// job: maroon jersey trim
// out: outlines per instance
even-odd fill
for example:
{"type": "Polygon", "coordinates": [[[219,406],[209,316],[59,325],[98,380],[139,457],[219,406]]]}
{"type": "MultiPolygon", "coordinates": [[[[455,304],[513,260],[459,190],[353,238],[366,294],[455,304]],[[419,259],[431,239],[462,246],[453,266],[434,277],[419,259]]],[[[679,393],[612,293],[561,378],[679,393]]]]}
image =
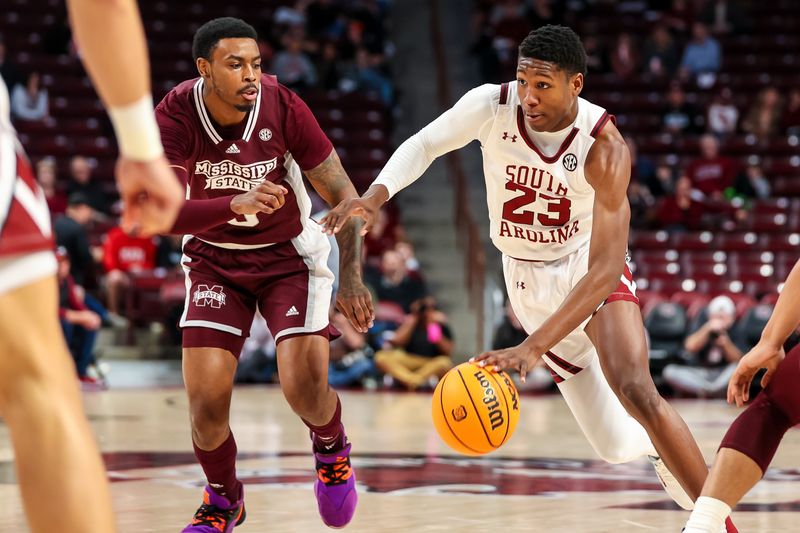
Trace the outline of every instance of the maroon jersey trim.
{"type": "Polygon", "coordinates": [[[504,105],[507,103],[509,84],[504,82],[501,86],[500,98],[499,103],[500,105],[504,105]]]}
{"type": "Polygon", "coordinates": [[[608,121],[610,118],[615,124],[615,118],[613,115],[609,115],[607,111],[603,113],[603,114],[592,129],[590,134],[593,138],[596,137],[608,121]]]}
{"type": "Polygon", "coordinates": [[[555,163],[567,149],[578,133],[579,129],[574,127],[565,139],[559,148],[556,154],[552,156],[547,156],[543,153],[541,151],[529,137],[524,121],[524,114],[521,106],[517,106],[517,122],[519,133],[528,146],[537,153],[544,162],[550,164],[555,163]]]}

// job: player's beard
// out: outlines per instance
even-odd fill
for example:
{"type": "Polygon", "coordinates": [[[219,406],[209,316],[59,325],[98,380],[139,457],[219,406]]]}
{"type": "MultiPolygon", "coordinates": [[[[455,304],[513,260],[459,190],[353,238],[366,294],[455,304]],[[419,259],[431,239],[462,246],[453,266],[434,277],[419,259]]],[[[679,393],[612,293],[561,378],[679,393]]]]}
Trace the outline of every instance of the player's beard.
{"type": "Polygon", "coordinates": [[[250,111],[254,108],[255,104],[256,103],[246,103],[244,104],[236,104],[235,103],[234,108],[241,112],[245,112],[245,113],[250,111]]]}

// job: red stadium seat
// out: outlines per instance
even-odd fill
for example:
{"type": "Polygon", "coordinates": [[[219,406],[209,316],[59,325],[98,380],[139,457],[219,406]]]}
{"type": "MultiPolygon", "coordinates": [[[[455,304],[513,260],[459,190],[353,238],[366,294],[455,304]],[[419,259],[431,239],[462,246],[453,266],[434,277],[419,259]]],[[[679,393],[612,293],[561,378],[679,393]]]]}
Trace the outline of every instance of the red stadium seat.
{"type": "Polygon", "coordinates": [[[702,232],[694,232],[680,233],[675,235],[673,241],[674,247],[679,250],[708,250],[710,247],[715,246],[715,237],[713,233],[708,231],[704,231],[702,232]]]}
{"type": "Polygon", "coordinates": [[[680,305],[686,310],[687,317],[691,320],[705,307],[710,299],[710,295],[694,292],[688,292],[680,291],[671,296],[670,301],[671,301],[680,305]]]}

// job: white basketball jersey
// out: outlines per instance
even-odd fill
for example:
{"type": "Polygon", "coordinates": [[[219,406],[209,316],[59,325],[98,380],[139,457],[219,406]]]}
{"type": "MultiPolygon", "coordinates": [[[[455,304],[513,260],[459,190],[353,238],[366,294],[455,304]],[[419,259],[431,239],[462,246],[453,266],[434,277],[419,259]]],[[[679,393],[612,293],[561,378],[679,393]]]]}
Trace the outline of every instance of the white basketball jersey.
{"type": "Polygon", "coordinates": [[[584,172],[585,162],[597,134],[610,118],[606,110],[583,99],[578,98],[578,113],[571,130],[555,153],[545,154],[534,142],[526,129],[525,118],[514,81],[500,86],[499,105],[488,137],[482,144],[484,173],[486,184],[491,238],[495,246],[505,255],[522,260],[552,261],[561,258],[588,244],[591,234],[594,190],[587,182],[584,172]]]}

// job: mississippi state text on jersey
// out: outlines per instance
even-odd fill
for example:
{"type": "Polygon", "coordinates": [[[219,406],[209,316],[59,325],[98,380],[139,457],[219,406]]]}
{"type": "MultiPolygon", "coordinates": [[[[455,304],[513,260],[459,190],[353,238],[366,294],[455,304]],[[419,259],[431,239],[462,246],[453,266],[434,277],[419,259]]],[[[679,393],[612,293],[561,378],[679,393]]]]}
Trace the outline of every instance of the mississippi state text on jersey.
{"type": "Polygon", "coordinates": [[[265,180],[284,185],[288,191],[284,206],[270,215],[262,214],[233,217],[227,222],[199,233],[194,236],[213,245],[234,248],[251,248],[290,240],[300,234],[310,215],[311,203],[303,184],[300,169],[312,169],[324,161],[334,149],[305,103],[291,91],[278,83],[275,77],[266,74],[262,77],[254,107],[240,124],[229,127],[221,127],[214,123],[202,97],[204,81],[200,78],[186,81],[174,88],[155,109],[166,155],[172,165],[185,169],[189,199],[206,199],[239,194],[249,191],[265,180]]]}

